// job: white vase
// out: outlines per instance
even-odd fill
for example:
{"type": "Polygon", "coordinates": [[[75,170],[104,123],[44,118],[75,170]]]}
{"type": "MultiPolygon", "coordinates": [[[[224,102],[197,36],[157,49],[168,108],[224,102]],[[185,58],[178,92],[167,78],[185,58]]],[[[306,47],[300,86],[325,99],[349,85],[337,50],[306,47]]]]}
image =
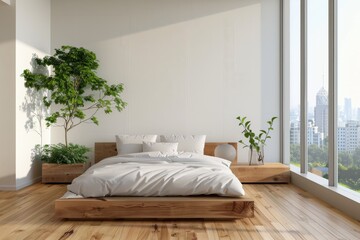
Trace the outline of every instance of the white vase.
{"type": "Polygon", "coordinates": [[[259,151],[255,151],[257,150],[253,148],[249,148],[248,155],[249,166],[250,165],[263,165],[264,163],[264,145],[260,146],[260,150],[259,151]]]}

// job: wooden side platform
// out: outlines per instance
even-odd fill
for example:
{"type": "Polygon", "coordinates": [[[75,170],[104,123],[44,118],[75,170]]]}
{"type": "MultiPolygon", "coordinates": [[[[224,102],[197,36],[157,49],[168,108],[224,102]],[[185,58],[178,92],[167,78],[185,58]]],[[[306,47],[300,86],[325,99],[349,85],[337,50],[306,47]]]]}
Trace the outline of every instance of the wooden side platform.
{"type": "Polygon", "coordinates": [[[233,219],[254,217],[254,201],[246,198],[239,198],[217,197],[120,197],[98,198],[72,199],[57,199],[55,202],[55,215],[62,218],[77,219],[99,219],[136,218],[140,219],[147,218],[176,219],[183,218],[198,218],[203,219],[207,218],[214,219],[233,219]]]}
{"type": "Polygon", "coordinates": [[[232,171],[242,183],[290,183],[290,170],[289,166],[279,163],[266,163],[263,165],[248,165],[232,164],[231,169],[232,171]]]}

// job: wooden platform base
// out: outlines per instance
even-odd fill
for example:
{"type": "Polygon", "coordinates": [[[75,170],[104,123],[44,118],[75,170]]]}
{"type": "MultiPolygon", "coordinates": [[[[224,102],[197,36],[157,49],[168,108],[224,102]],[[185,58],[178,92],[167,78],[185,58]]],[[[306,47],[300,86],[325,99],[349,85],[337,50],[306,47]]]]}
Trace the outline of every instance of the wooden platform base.
{"type": "Polygon", "coordinates": [[[212,197],[119,197],[97,198],[75,199],[59,199],[55,201],[55,215],[61,218],[82,219],[97,219],[136,218],[140,219],[147,218],[157,218],[166,219],[170,218],[174,219],[185,218],[196,218],[227,219],[248,218],[254,216],[254,201],[246,198],[237,198],[217,197],[212,197]]]}

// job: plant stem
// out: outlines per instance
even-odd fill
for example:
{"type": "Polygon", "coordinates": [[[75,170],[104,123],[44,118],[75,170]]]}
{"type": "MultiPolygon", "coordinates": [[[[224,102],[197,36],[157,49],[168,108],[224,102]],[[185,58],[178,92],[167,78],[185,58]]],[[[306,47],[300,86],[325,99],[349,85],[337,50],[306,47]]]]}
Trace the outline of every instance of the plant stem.
{"type": "Polygon", "coordinates": [[[68,147],[68,131],[69,130],[65,129],[65,146],[68,147]]]}
{"type": "Polygon", "coordinates": [[[249,165],[251,165],[252,158],[253,152],[252,146],[249,147],[250,152],[249,165]]]}

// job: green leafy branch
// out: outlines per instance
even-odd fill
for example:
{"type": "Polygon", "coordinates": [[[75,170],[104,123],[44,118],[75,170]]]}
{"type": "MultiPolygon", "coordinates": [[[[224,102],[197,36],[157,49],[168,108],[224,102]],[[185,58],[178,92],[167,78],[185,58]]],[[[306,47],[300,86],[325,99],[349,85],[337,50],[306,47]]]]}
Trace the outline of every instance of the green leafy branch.
{"type": "Polygon", "coordinates": [[[261,130],[257,135],[251,128],[251,121],[245,119],[247,119],[248,118],[239,116],[238,115],[237,120],[239,120],[239,126],[243,129],[242,133],[244,137],[248,140],[246,144],[242,139],[238,142],[245,146],[243,147],[245,148],[247,147],[251,149],[255,149],[255,151],[259,153],[261,149],[261,146],[263,146],[266,144],[266,140],[271,138],[270,133],[273,129],[273,124],[277,117],[273,117],[268,121],[267,122],[268,126],[267,130],[261,130]]]}

